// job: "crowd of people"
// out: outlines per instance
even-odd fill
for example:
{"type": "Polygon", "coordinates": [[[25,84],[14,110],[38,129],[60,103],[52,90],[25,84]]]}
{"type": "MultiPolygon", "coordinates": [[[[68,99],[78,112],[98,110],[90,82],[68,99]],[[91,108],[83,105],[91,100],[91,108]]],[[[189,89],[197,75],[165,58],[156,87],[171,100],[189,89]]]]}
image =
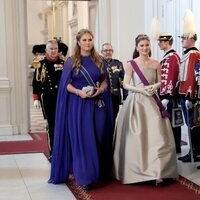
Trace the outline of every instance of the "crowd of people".
{"type": "MultiPolygon", "coordinates": [[[[173,108],[181,108],[188,128],[191,140],[189,153],[177,159],[183,162],[200,161],[200,125],[194,120],[195,107],[200,101],[199,79],[200,75],[199,67],[196,67],[200,59],[200,53],[195,46],[197,38],[196,33],[184,33],[180,37],[184,53],[181,58],[172,47],[174,39],[171,33],[160,33],[158,39],[158,46],[165,52],[161,62],[151,57],[151,44],[149,36],[145,34],[139,34],[135,39],[135,45],[132,58],[124,68],[122,62],[113,58],[113,51],[112,44],[106,43],[102,44],[101,54],[96,51],[94,44],[94,36],[89,29],[81,29],[76,36],[76,45],[71,56],[66,57],[68,47],[64,46],[64,50],[60,49],[59,41],[54,39],[47,42],[44,51],[44,55],[36,60],[33,65],[35,69],[33,81],[33,90],[34,106],[38,108],[42,107],[43,113],[48,123],[49,146],[51,169],[49,183],[58,184],[67,182],[71,174],[75,177],[75,181],[84,190],[90,190],[94,184],[109,179],[115,178],[125,184],[135,183],[147,181],[155,181],[156,186],[165,183],[166,178],[174,180],[178,177],[176,156],[181,152],[181,122],[179,125],[180,116],[174,116],[173,108]],[[61,55],[65,51],[65,56],[61,55]]],[[[36,46],[32,53],[36,54],[36,46]]]]}

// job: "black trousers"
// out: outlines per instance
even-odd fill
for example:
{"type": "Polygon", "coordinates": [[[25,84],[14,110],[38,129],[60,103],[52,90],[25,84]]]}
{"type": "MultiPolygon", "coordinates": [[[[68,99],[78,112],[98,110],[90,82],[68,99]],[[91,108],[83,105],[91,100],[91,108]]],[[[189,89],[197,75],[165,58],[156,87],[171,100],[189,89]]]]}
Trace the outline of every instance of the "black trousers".
{"type": "Polygon", "coordinates": [[[112,93],[111,98],[112,96],[112,100],[113,114],[113,124],[114,126],[112,127],[115,127],[115,123],[119,110],[119,106],[121,102],[120,103],[120,99],[119,96],[113,95],[112,93]]]}
{"type": "Polygon", "coordinates": [[[182,97],[181,98],[181,105],[183,112],[184,116],[187,126],[191,127],[190,128],[191,140],[193,152],[194,155],[200,155],[200,127],[194,127],[193,119],[194,115],[194,110],[193,108],[188,110],[187,112],[187,107],[186,109],[185,104],[186,98],[182,97]],[[189,120],[189,125],[188,123],[189,120]]]}
{"type": "Polygon", "coordinates": [[[53,148],[54,137],[55,119],[56,105],[57,93],[44,93],[42,94],[41,95],[41,100],[44,113],[45,116],[47,120],[48,124],[48,139],[50,155],[52,154],[53,148]]]}
{"type": "MultiPolygon", "coordinates": [[[[174,137],[176,147],[176,151],[177,153],[181,153],[181,127],[177,127],[173,128],[172,126],[172,129],[174,137]]],[[[167,110],[170,115],[170,122],[172,122],[172,111],[174,102],[173,101],[175,100],[171,99],[167,105],[167,110]]]]}

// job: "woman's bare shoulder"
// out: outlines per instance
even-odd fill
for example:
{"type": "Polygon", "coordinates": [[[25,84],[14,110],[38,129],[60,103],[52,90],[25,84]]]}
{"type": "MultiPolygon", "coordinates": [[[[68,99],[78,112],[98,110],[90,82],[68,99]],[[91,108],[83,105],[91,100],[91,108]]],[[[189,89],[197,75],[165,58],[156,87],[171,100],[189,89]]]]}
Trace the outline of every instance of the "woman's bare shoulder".
{"type": "Polygon", "coordinates": [[[133,70],[132,66],[130,62],[127,62],[126,66],[125,67],[125,73],[129,74],[133,72],[133,70]]]}
{"type": "Polygon", "coordinates": [[[160,62],[158,60],[151,58],[151,67],[155,68],[156,70],[159,66],[160,68],[160,62]]]}

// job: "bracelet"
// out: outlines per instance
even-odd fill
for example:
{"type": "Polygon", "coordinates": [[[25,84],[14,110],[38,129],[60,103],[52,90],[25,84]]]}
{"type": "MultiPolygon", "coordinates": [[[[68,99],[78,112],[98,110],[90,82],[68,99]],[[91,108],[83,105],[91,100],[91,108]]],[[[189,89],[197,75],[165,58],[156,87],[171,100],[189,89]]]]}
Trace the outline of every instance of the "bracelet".
{"type": "Polygon", "coordinates": [[[79,96],[79,92],[77,88],[75,91],[75,92],[77,96],[79,96]]]}

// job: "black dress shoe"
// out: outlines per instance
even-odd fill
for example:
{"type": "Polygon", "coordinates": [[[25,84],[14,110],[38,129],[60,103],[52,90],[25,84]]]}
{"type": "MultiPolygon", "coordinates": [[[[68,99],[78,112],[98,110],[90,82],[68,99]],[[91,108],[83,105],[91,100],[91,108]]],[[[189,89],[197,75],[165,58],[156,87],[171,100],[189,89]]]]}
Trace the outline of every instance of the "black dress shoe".
{"type": "Polygon", "coordinates": [[[85,184],[87,185],[82,185],[80,186],[82,190],[83,190],[87,191],[91,189],[90,185],[85,184]]]}
{"type": "Polygon", "coordinates": [[[48,159],[48,160],[51,164],[52,156],[49,156],[48,159]]]}
{"type": "Polygon", "coordinates": [[[178,160],[182,161],[183,160],[190,158],[191,158],[191,154],[189,153],[184,156],[179,157],[178,160]]]}
{"type": "Polygon", "coordinates": [[[200,166],[197,166],[197,169],[200,169],[200,166]]]}
{"type": "MultiPolygon", "coordinates": [[[[187,163],[187,162],[191,162],[191,157],[187,156],[189,157],[182,159],[182,162],[187,163]]],[[[194,162],[200,162],[200,157],[195,156],[194,158],[194,162]]]]}

